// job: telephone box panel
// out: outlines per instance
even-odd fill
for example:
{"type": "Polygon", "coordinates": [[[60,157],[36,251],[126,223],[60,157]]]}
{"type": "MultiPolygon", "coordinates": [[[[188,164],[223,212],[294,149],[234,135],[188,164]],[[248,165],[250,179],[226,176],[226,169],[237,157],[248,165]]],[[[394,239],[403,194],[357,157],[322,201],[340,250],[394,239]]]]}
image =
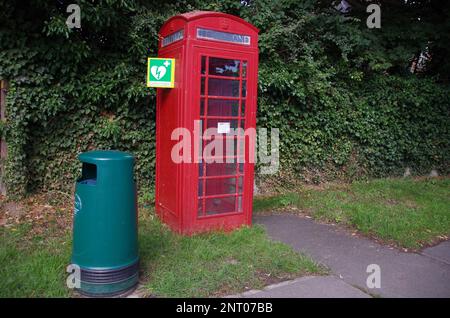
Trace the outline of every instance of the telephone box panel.
{"type": "Polygon", "coordinates": [[[175,59],[176,63],[174,88],[157,89],[157,125],[156,192],[155,198],[157,215],[178,233],[189,234],[219,229],[228,230],[251,224],[252,208],[254,163],[251,159],[250,150],[254,145],[254,131],[256,123],[256,108],[258,53],[258,29],[238,17],[222,13],[197,11],[172,17],[161,27],[158,57],[175,59]]]}

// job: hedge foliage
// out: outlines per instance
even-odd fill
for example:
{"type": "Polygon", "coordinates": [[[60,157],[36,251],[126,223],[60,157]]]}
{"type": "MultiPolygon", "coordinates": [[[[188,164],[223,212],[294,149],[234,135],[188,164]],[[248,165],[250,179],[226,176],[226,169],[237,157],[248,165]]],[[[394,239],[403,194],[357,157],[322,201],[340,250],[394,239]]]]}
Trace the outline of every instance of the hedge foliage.
{"type": "Polygon", "coordinates": [[[257,1],[217,0],[152,1],[122,0],[88,1],[27,1],[13,2],[0,0],[0,77],[9,81],[10,87],[7,97],[7,121],[0,127],[7,140],[9,155],[6,163],[7,185],[10,194],[20,196],[33,191],[53,189],[69,190],[79,172],[76,154],[91,149],[118,149],[131,152],[137,157],[136,174],[141,187],[151,187],[154,179],[155,147],[155,91],[145,87],[146,58],[157,54],[157,32],[164,21],[172,15],[197,9],[220,11],[240,16],[260,28],[260,51],[258,113],[258,127],[280,127],[282,171],[292,171],[298,178],[312,173],[320,179],[326,178],[399,175],[409,166],[419,175],[433,168],[448,174],[450,147],[449,117],[450,91],[447,81],[448,61],[439,57],[447,54],[445,41],[450,40],[448,10],[432,5],[433,1],[415,1],[412,7],[394,7],[390,12],[383,11],[381,29],[368,29],[365,24],[366,11],[354,10],[351,15],[343,15],[333,9],[329,1],[261,0],[257,1]],[[428,73],[418,76],[407,73],[409,59],[426,47],[434,53],[434,61],[439,61],[440,67],[430,64],[428,73]],[[80,3],[82,29],[68,29],[65,24],[67,4],[80,3]]]}

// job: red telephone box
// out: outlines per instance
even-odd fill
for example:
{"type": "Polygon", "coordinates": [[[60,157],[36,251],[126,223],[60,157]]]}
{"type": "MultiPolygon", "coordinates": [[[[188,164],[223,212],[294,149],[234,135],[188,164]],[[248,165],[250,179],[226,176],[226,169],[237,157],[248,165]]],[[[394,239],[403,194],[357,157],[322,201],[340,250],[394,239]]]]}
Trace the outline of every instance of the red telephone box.
{"type": "Polygon", "coordinates": [[[177,233],[188,234],[217,229],[230,230],[245,224],[251,225],[253,195],[254,165],[250,159],[254,140],[246,133],[231,134],[231,130],[241,130],[255,129],[256,121],[257,74],[258,66],[258,29],[249,23],[235,16],[217,12],[196,11],[175,16],[166,21],[159,32],[159,58],[175,58],[175,81],[174,88],[157,88],[156,166],[156,185],[155,198],[157,215],[177,233]],[[186,150],[191,160],[176,163],[173,159],[173,150],[182,138],[173,138],[173,132],[178,128],[182,128],[189,132],[190,136],[183,135],[183,140],[191,139],[192,145],[189,149],[183,148],[181,152],[184,156],[186,150]],[[216,149],[208,156],[208,151],[214,139],[216,145],[221,143],[226,146],[222,152],[216,149]],[[200,132],[199,136],[195,136],[196,126],[200,132]],[[210,137],[205,131],[213,132],[214,136],[210,137]]]}

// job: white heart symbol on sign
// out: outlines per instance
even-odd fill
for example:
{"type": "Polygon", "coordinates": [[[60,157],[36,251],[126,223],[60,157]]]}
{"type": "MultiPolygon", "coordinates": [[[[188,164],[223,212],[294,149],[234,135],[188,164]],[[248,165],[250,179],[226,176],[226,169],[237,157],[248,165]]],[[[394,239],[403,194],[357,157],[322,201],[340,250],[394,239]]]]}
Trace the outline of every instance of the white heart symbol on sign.
{"type": "Polygon", "coordinates": [[[163,66],[152,66],[151,69],[151,74],[158,80],[162,78],[164,76],[166,72],[166,68],[163,66]]]}

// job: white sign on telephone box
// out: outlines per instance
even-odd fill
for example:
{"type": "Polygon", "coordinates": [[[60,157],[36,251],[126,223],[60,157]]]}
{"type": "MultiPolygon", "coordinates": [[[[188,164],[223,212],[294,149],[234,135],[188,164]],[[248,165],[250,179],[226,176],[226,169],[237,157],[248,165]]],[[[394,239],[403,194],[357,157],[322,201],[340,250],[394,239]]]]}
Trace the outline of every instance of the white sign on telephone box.
{"type": "Polygon", "coordinates": [[[230,123],[228,122],[218,122],[217,131],[217,133],[222,134],[226,134],[230,132],[230,123]]]}

